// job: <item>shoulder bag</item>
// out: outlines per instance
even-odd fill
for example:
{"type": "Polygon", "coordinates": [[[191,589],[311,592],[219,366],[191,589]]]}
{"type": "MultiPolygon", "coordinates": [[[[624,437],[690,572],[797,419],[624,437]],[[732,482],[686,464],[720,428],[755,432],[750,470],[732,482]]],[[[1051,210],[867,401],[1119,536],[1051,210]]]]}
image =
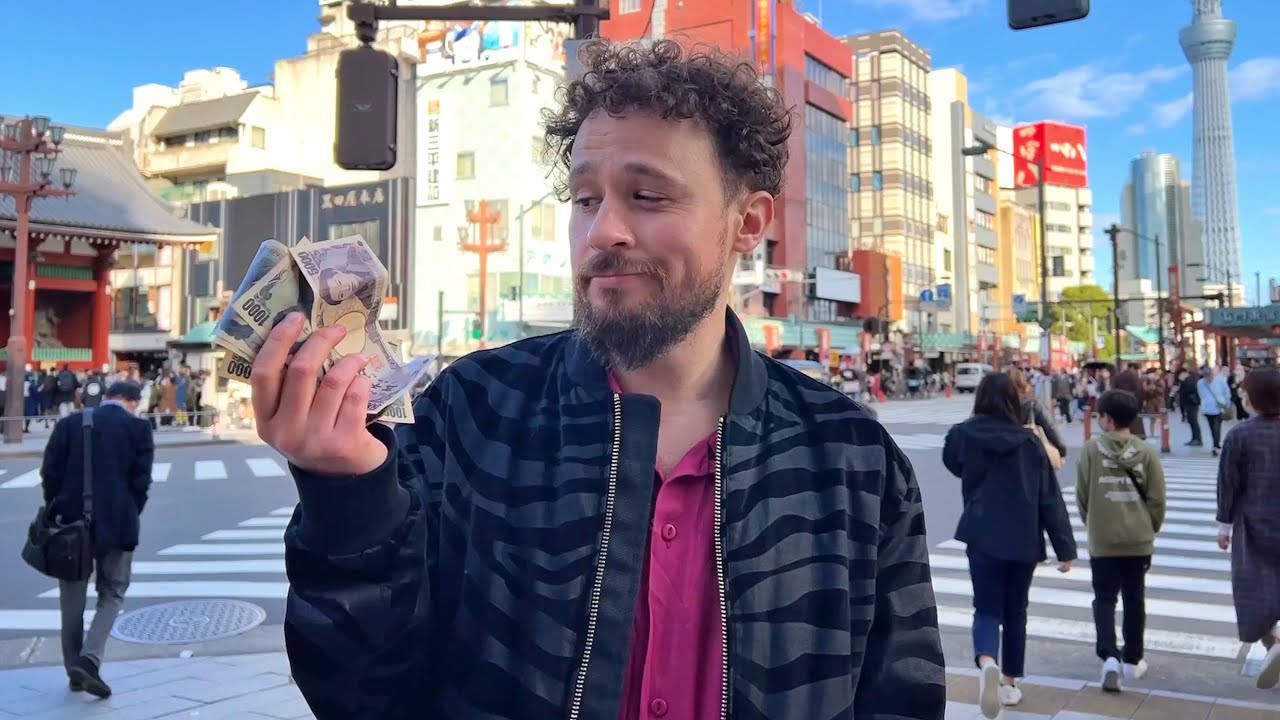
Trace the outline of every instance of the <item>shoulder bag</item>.
{"type": "Polygon", "coordinates": [[[1135,490],[1144,504],[1147,502],[1147,495],[1146,491],[1138,481],[1134,472],[1129,468],[1122,468],[1128,477],[1135,490]]]}
{"type": "Polygon", "coordinates": [[[29,528],[27,539],[21,552],[22,559],[40,573],[61,580],[74,582],[87,580],[91,573],[93,561],[92,532],[92,444],[93,408],[86,408],[82,415],[84,457],[83,484],[83,510],[81,519],[63,524],[54,514],[52,503],[41,506],[29,528]]]}

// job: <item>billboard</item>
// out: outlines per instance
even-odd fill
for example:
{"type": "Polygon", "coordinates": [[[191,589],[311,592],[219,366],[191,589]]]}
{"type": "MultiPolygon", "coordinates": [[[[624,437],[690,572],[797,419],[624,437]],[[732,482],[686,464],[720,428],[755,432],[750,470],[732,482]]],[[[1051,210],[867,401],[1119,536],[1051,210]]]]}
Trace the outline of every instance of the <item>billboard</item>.
{"type": "Polygon", "coordinates": [[[1046,121],[1017,127],[1013,133],[1014,175],[1014,188],[1032,187],[1039,184],[1039,166],[1042,152],[1046,184],[1082,188],[1088,186],[1087,175],[1086,133],[1084,127],[1046,121]]]}

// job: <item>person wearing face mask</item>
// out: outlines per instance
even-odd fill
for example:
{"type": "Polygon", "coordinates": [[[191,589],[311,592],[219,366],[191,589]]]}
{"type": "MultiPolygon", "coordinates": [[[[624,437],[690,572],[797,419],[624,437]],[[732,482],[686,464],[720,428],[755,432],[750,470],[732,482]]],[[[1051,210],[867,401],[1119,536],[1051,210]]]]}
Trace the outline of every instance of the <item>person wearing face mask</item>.
{"type": "Polygon", "coordinates": [[[1280,618],[1280,478],[1275,470],[1280,466],[1280,371],[1273,369],[1257,369],[1248,374],[1242,384],[1249,404],[1256,414],[1235,426],[1227,435],[1219,464],[1217,520],[1220,524],[1217,544],[1224,550],[1231,549],[1232,585],[1239,637],[1245,643],[1261,642],[1267,650],[1256,684],[1261,689],[1274,688],[1280,680],[1280,634],[1277,629],[1280,618]]]}

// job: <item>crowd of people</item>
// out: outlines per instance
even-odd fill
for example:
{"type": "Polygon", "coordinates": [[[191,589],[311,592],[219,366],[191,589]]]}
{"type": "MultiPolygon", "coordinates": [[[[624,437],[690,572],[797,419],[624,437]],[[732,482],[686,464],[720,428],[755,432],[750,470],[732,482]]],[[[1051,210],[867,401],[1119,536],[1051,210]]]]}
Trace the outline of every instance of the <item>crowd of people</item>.
{"type": "MultiPolygon", "coordinates": [[[[139,388],[141,396],[135,410],[136,415],[150,415],[153,426],[182,426],[200,424],[207,409],[203,400],[212,377],[208,370],[193,371],[186,363],[175,369],[165,369],[144,373],[134,364],[111,372],[73,370],[65,363],[59,367],[48,369],[27,367],[23,389],[24,431],[29,431],[33,422],[49,427],[57,420],[87,407],[97,407],[102,401],[108,388],[118,382],[128,382],[139,388]]],[[[0,407],[4,403],[7,390],[7,377],[0,373],[0,407]]]]}
{"type": "MultiPolygon", "coordinates": [[[[1231,551],[1232,584],[1239,639],[1246,643],[1261,642],[1267,651],[1255,684],[1261,689],[1274,688],[1280,680],[1280,543],[1280,483],[1273,470],[1280,465],[1280,370],[1262,369],[1237,375],[1223,368],[1169,374],[1141,373],[1132,366],[1112,377],[1104,368],[1072,377],[1064,373],[1042,377],[1063,420],[1070,423],[1073,405],[1096,414],[1103,432],[1087,442],[1076,462],[1075,492],[1078,515],[1086,527],[1096,638],[1103,690],[1118,692],[1125,681],[1140,679],[1149,671],[1144,651],[1145,582],[1166,510],[1165,477],[1159,453],[1144,441],[1143,415],[1178,407],[1196,434],[1188,445],[1201,445],[1197,414],[1206,413],[1218,461],[1218,547],[1231,551]],[[1116,640],[1115,613],[1118,598],[1123,601],[1122,645],[1116,640]],[[1220,438],[1224,417],[1247,418],[1220,438]]],[[[1057,472],[1067,451],[1037,398],[1036,385],[1016,368],[986,375],[976,391],[973,416],[952,428],[945,440],[942,462],[960,480],[964,508],[954,537],[967,545],[975,611],[972,630],[975,663],[979,669],[979,704],[985,717],[996,718],[1004,707],[1021,703],[1029,595],[1036,567],[1047,558],[1045,536],[1053,547],[1059,572],[1069,573],[1079,554],[1057,472]]]]}

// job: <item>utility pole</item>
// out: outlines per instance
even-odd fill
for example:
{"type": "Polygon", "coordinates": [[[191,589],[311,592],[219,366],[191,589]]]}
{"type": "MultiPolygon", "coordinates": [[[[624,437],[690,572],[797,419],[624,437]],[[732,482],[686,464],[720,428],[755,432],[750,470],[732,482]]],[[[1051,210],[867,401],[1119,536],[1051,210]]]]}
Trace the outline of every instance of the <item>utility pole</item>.
{"type": "Polygon", "coordinates": [[[1041,366],[1048,372],[1052,372],[1052,357],[1049,333],[1052,323],[1048,313],[1048,267],[1046,207],[1046,197],[1045,166],[1044,159],[1047,152],[1047,128],[1037,153],[1038,181],[1037,199],[1039,220],[1040,238],[1040,313],[1039,325],[1042,329],[1041,346],[1041,366]]]}
{"type": "Polygon", "coordinates": [[[1112,250],[1113,288],[1113,309],[1114,321],[1113,328],[1115,348],[1114,353],[1114,358],[1117,371],[1119,371],[1121,363],[1121,330],[1119,285],[1118,254],[1118,238],[1121,228],[1113,222],[1105,231],[1108,236],[1112,250]]]}
{"type": "MultiPolygon", "coordinates": [[[[1165,343],[1164,309],[1161,267],[1162,267],[1161,244],[1159,236],[1157,233],[1153,238],[1156,252],[1156,264],[1155,269],[1157,297],[1157,315],[1159,355],[1160,368],[1162,372],[1167,369],[1167,361],[1165,343]]],[[[1113,266],[1115,261],[1113,256],[1113,266]]]]}

